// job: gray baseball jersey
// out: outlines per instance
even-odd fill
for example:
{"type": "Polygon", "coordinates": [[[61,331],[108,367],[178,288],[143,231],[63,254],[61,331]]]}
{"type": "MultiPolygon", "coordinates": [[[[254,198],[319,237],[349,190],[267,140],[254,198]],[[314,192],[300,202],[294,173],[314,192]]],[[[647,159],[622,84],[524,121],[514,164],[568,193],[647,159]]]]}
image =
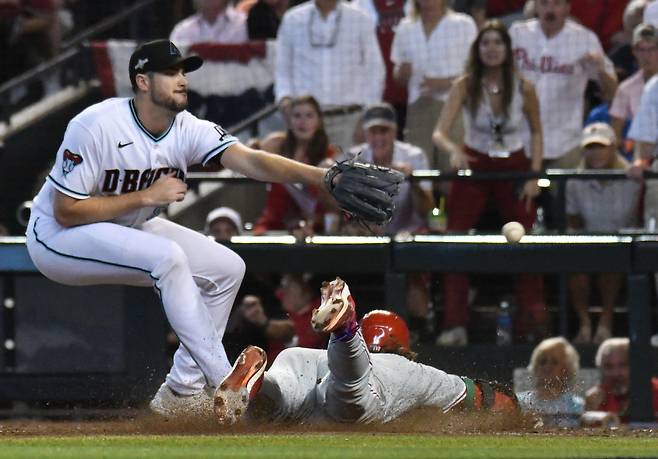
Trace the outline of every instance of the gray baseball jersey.
{"type": "Polygon", "coordinates": [[[160,175],[175,172],[182,180],[190,164],[205,163],[238,142],[220,127],[184,111],[177,114],[168,128],[160,136],[154,136],[140,122],[132,99],[113,98],[91,106],[72,119],[68,126],[51,172],[35,200],[26,234],[28,251],[37,268],[50,279],[69,285],[120,284],[153,287],[160,295],[167,318],[182,343],[174,356],[174,364],[167,378],[168,387],[185,396],[200,392],[207,385],[215,386],[231,369],[221,342],[230,311],[246,268],[237,254],[196,232],[156,216],[160,209],[146,206],[109,221],[69,227],[61,226],[54,217],[53,203],[57,192],[82,201],[91,197],[120,195],[148,188],[160,175]]]}
{"type": "Polygon", "coordinates": [[[280,421],[315,421],[324,420],[365,423],[376,422],[388,422],[415,408],[424,407],[434,407],[446,412],[466,397],[466,386],[461,378],[429,366],[414,362],[396,354],[370,354],[360,331],[353,338],[345,342],[331,338],[327,351],[302,348],[291,348],[282,352],[265,375],[262,388],[250,406],[249,416],[280,421]]]}

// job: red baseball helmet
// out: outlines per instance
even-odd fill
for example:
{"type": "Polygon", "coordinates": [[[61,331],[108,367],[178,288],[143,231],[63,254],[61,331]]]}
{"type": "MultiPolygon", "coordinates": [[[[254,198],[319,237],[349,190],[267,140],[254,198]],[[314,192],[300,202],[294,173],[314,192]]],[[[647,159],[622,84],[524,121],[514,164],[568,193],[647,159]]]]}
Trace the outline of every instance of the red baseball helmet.
{"type": "Polygon", "coordinates": [[[398,352],[401,348],[405,351],[410,351],[410,334],[406,322],[398,315],[392,312],[384,310],[374,310],[364,315],[361,321],[361,328],[363,336],[368,347],[371,352],[398,352]]]}

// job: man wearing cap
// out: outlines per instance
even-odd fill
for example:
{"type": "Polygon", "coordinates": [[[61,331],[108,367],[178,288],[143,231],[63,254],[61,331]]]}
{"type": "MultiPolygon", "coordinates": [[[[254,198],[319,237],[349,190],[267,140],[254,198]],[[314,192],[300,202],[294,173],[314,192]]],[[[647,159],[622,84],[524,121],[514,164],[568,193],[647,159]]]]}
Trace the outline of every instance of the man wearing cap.
{"type": "Polygon", "coordinates": [[[165,415],[212,415],[212,397],[214,388],[228,373],[231,367],[221,342],[229,314],[245,272],[244,262],[236,253],[198,233],[157,216],[171,202],[184,200],[187,189],[184,179],[189,166],[195,164],[223,166],[252,178],[266,181],[301,183],[322,188],[325,170],[247,147],[219,126],[197,118],[187,111],[187,73],[202,66],[202,59],[197,56],[184,57],[172,42],[157,40],[140,45],[129,59],[129,73],[134,93],[133,98],[111,98],[87,108],[70,121],[52,169],[34,202],[27,230],[27,248],[34,263],[43,274],[54,281],[71,285],[118,284],[153,287],[160,296],[167,318],[180,340],[171,370],[150,405],[155,412],[165,415]]]}
{"type": "Polygon", "coordinates": [[[609,111],[612,127],[618,140],[624,138],[624,131],[626,126],[633,118],[640,104],[641,95],[646,82],[658,71],[658,30],[655,26],[648,24],[641,24],[634,28],[632,39],[632,51],[640,69],[619,85],[609,111]]]}
{"type": "Polygon", "coordinates": [[[228,207],[220,207],[213,210],[207,215],[205,231],[207,235],[211,236],[217,241],[230,241],[231,237],[240,235],[242,228],[242,219],[239,213],[233,209],[228,207]]]}
{"type": "MultiPolygon", "coordinates": [[[[574,232],[605,233],[617,233],[620,229],[637,226],[638,217],[637,209],[641,190],[641,186],[638,182],[629,180],[585,180],[569,179],[566,185],[566,208],[569,230],[574,232]]],[[[624,278],[619,273],[603,273],[598,275],[598,286],[602,300],[603,308],[596,332],[592,336],[592,326],[588,311],[589,303],[590,279],[587,274],[576,274],[571,277],[570,284],[572,303],[579,317],[580,327],[574,342],[579,344],[600,343],[611,336],[613,323],[613,309],[624,278]]],[[[581,142],[582,158],[580,169],[609,169],[624,170],[628,165],[626,161],[617,151],[615,133],[607,123],[594,123],[587,126],[582,133],[581,142]]]]}
{"type": "MultiPolygon", "coordinates": [[[[413,171],[428,169],[428,158],[420,148],[411,144],[396,140],[397,132],[396,114],[393,107],[386,102],[369,106],[365,111],[362,121],[366,143],[352,148],[349,152],[350,156],[359,155],[359,161],[370,163],[399,170],[409,177],[413,171]]],[[[400,184],[400,191],[395,200],[396,211],[391,221],[384,230],[389,235],[394,235],[400,232],[409,232],[414,233],[425,229],[427,224],[427,215],[433,207],[432,181],[406,181],[400,184]]],[[[409,276],[407,295],[407,305],[410,314],[409,321],[412,331],[424,337],[424,333],[432,330],[428,321],[428,311],[429,296],[426,280],[421,276],[409,276]]]]}

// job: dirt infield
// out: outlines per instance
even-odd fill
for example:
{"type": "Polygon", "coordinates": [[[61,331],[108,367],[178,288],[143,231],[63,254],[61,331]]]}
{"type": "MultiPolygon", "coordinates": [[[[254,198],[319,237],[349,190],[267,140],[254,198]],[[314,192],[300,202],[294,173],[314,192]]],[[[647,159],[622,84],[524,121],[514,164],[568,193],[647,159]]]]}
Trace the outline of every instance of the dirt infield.
{"type": "Polygon", "coordinates": [[[141,435],[167,435],[274,434],[326,433],[333,432],[342,433],[407,434],[447,435],[464,434],[542,435],[597,436],[627,436],[658,437],[658,428],[631,429],[626,426],[611,430],[591,429],[574,429],[536,428],[533,419],[524,417],[514,419],[497,416],[470,413],[444,415],[429,409],[420,409],[395,421],[385,424],[343,424],[339,423],[287,424],[253,423],[228,428],[215,424],[213,420],[166,420],[144,411],[135,411],[133,416],[118,419],[96,420],[66,420],[62,421],[42,420],[10,420],[0,421],[0,439],[47,436],[141,435]]]}

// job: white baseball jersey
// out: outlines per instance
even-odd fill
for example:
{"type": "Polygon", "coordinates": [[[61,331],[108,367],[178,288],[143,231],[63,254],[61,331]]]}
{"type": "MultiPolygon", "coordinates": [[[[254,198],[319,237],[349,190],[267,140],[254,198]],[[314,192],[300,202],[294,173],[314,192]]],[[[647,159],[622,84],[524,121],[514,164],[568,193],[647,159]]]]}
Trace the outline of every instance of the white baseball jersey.
{"type": "Polygon", "coordinates": [[[643,90],[639,107],[633,119],[630,129],[628,133],[628,137],[636,141],[650,143],[658,143],[658,77],[654,76],[648,81],[643,90]]]}
{"type": "MultiPolygon", "coordinates": [[[[53,216],[52,204],[54,189],[77,199],[86,199],[92,196],[104,196],[122,194],[147,188],[163,174],[174,172],[183,180],[189,165],[208,162],[238,140],[213,123],[198,118],[186,111],[179,113],[166,131],[157,138],[147,131],[136,115],[132,99],[124,98],[112,98],[89,107],[71,120],[46,183],[35,199],[33,212],[53,216]]],[[[159,209],[151,208],[139,209],[111,220],[121,225],[135,227],[159,213],[159,209]]]]}
{"type": "Polygon", "coordinates": [[[61,226],[54,217],[53,204],[56,193],[60,192],[77,199],[123,194],[147,188],[160,176],[175,171],[182,180],[190,164],[205,163],[221,154],[238,141],[215,124],[198,119],[186,111],[177,114],[165,132],[156,137],[146,130],[137,116],[132,99],[113,98],[89,107],[70,121],[57,155],[56,162],[35,201],[26,233],[28,253],[39,271],[54,281],[69,285],[116,284],[153,287],[159,295],[169,322],[180,340],[180,346],[174,356],[174,363],[167,377],[167,385],[179,394],[192,395],[217,384],[226,376],[231,367],[221,342],[229,315],[245,271],[245,264],[235,252],[197,232],[156,216],[159,210],[147,206],[111,220],[69,227],[61,226]]]}
{"type": "MultiPolygon", "coordinates": [[[[535,85],[540,104],[540,112],[544,138],[544,159],[556,159],[578,146],[581,136],[583,117],[585,88],[588,80],[598,80],[597,70],[583,59],[588,53],[595,52],[604,55],[606,71],[612,74],[614,70],[612,62],[606,57],[599,40],[593,32],[568,19],[562,30],[550,38],[546,37],[537,18],[513,24],[510,30],[517,66],[524,76],[531,80],[535,85]]],[[[529,145],[530,131],[526,129],[526,144],[529,145]]]]}
{"type": "Polygon", "coordinates": [[[250,407],[249,415],[259,419],[263,417],[278,421],[321,421],[356,422],[363,423],[392,421],[410,410],[421,407],[434,407],[445,413],[466,398],[466,385],[460,377],[446,373],[433,367],[410,361],[404,357],[393,354],[370,354],[359,331],[353,338],[343,342],[332,337],[326,350],[299,348],[288,348],[278,355],[270,370],[266,372],[261,390],[250,407]]]}

